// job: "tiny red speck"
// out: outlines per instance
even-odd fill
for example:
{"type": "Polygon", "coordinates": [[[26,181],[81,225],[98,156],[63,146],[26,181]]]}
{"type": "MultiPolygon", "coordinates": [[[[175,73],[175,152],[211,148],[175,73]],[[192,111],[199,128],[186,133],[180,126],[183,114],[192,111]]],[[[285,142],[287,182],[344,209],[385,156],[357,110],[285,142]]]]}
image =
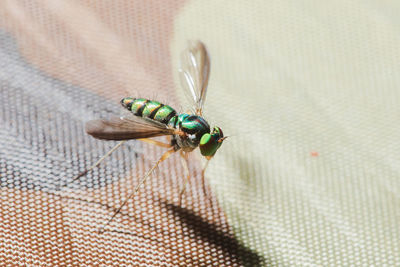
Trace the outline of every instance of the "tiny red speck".
{"type": "Polygon", "coordinates": [[[319,155],[320,154],[316,151],[312,151],[311,153],[310,151],[310,155],[313,157],[318,157],[319,155]]]}

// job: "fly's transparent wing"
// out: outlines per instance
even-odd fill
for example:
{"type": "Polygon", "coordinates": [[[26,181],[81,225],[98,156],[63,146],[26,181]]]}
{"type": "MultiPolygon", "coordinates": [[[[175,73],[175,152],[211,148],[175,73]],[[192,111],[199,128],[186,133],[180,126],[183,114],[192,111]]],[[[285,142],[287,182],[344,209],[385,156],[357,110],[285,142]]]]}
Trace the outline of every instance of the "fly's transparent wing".
{"type": "Polygon", "coordinates": [[[147,138],[166,135],[171,135],[175,133],[175,129],[169,127],[164,124],[151,120],[135,116],[129,117],[115,117],[108,120],[92,120],[87,122],[85,127],[87,133],[95,138],[99,139],[108,140],[125,140],[134,139],[147,138]]]}
{"type": "Polygon", "coordinates": [[[198,115],[202,115],[203,104],[205,100],[210,70],[210,60],[205,46],[202,42],[198,41],[190,41],[186,50],[182,51],[181,57],[179,73],[181,84],[189,101],[193,104],[193,112],[198,115]]]}

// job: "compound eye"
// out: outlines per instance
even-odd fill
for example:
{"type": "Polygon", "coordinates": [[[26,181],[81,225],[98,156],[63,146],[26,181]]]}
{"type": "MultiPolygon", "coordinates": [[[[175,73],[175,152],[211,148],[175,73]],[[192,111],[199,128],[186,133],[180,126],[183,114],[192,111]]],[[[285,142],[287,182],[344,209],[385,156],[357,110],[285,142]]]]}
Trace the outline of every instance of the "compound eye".
{"type": "Polygon", "coordinates": [[[218,141],[219,139],[224,137],[223,132],[221,128],[216,126],[216,127],[213,128],[212,134],[218,141]]]}
{"type": "Polygon", "coordinates": [[[202,137],[199,145],[201,153],[204,156],[213,156],[220,145],[213,135],[207,133],[202,136],[202,137]]]}

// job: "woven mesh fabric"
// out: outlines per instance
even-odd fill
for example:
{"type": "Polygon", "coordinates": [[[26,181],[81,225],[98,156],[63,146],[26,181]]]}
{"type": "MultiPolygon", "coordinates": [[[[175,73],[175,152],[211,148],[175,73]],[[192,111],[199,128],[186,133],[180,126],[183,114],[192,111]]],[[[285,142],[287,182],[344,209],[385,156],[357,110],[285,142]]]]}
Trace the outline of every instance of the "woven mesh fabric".
{"type": "Polygon", "coordinates": [[[87,120],[121,114],[119,100],[125,96],[139,96],[162,101],[181,109],[176,100],[168,44],[171,38],[173,17],[182,3],[151,2],[146,3],[126,1],[110,2],[80,2],[3,1],[0,5],[1,18],[0,44],[1,62],[0,66],[1,100],[1,148],[0,159],[1,181],[0,264],[48,266],[61,265],[204,266],[238,266],[248,263],[259,264],[262,258],[236,240],[216,199],[211,194],[209,201],[204,195],[199,174],[202,167],[197,156],[190,157],[190,170],[193,180],[189,183],[182,207],[178,205],[178,195],[184,173],[179,156],[174,156],[159,167],[141,192],[124,208],[104,234],[97,234],[98,230],[132,191],[137,182],[163,153],[165,149],[132,141],[118,150],[99,167],[80,180],[58,191],[56,187],[71,179],[93,163],[114,146],[115,142],[97,141],[85,134],[84,125],[87,120]]]}
{"type": "Polygon", "coordinates": [[[400,140],[400,110],[399,19],[400,5],[394,1],[250,1],[146,1],[2,0],[0,7],[0,265],[40,266],[400,266],[400,140]],[[181,111],[187,108],[176,74],[179,55],[189,39],[201,39],[207,46],[211,56],[211,75],[204,116],[211,124],[220,126],[229,137],[210,163],[206,173],[207,197],[203,191],[201,176],[203,162],[197,150],[189,156],[191,178],[181,206],[178,197],[185,173],[178,154],[161,164],[142,188],[101,235],[97,231],[132,191],[138,181],[163,153],[166,149],[133,140],[125,144],[86,176],[58,191],[58,186],[72,179],[112,148],[117,143],[96,140],[84,133],[85,121],[120,114],[119,100],[126,96],[150,98],[166,103],[181,111]]]}

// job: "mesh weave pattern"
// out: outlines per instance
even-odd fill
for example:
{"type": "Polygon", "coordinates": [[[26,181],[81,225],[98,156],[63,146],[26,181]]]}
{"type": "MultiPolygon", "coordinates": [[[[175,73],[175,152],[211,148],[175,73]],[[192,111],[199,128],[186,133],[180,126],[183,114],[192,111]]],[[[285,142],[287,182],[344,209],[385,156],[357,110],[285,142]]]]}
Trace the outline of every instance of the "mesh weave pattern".
{"type": "MultiPolygon", "coordinates": [[[[21,265],[119,265],[124,264],[138,266],[238,266],[251,261],[259,262],[258,256],[245,248],[236,240],[214,197],[210,201],[204,196],[199,179],[192,179],[181,208],[177,201],[184,171],[178,156],[174,156],[159,167],[145,187],[123,210],[103,235],[98,234],[97,230],[112,214],[114,207],[118,207],[135,186],[138,180],[163,152],[163,149],[132,141],[118,150],[102,165],[77,182],[70,184],[60,192],[56,187],[71,179],[94,162],[115,144],[111,142],[96,141],[84,133],[84,123],[89,119],[119,115],[118,99],[128,95],[148,97],[175,104],[168,52],[166,42],[171,25],[168,14],[177,10],[173,3],[166,5],[167,10],[159,10],[161,3],[137,4],[132,5],[120,2],[107,7],[108,3],[61,3],[61,7],[49,2],[44,4],[34,1],[5,1],[0,8],[3,15],[0,36],[0,87],[1,148],[0,153],[1,187],[0,256],[2,263],[21,265]],[[124,24],[131,17],[141,26],[136,28],[124,24]],[[86,14],[80,25],[75,24],[86,14]],[[97,92],[93,94],[87,88],[97,92]]],[[[193,156],[190,168],[193,178],[198,178],[201,166],[193,156]]]]}
{"type": "Polygon", "coordinates": [[[400,186],[399,72],[400,42],[398,37],[400,5],[395,1],[326,1],[300,0],[296,1],[132,0],[1,0],[0,8],[0,265],[65,266],[400,266],[399,190],[400,186]],[[204,194],[201,179],[202,160],[197,150],[190,157],[190,180],[181,206],[178,197],[185,173],[178,154],[163,162],[142,188],[101,235],[97,231],[132,191],[139,179],[163,153],[166,149],[133,140],[126,143],[86,176],[58,191],[57,186],[71,180],[113,147],[117,143],[96,140],[85,134],[84,127],[86,120],[120,115],[119,99],[126,96],[150,98],[170,105],[179,112],[187,109],[175,76],[180,52],[189,39],[199,39],[207,45],[211,58],[211,73],[204,114],[211,127],[218,124],[229,137],[210,163],[206,173],[208,197],[204,194]]]}

